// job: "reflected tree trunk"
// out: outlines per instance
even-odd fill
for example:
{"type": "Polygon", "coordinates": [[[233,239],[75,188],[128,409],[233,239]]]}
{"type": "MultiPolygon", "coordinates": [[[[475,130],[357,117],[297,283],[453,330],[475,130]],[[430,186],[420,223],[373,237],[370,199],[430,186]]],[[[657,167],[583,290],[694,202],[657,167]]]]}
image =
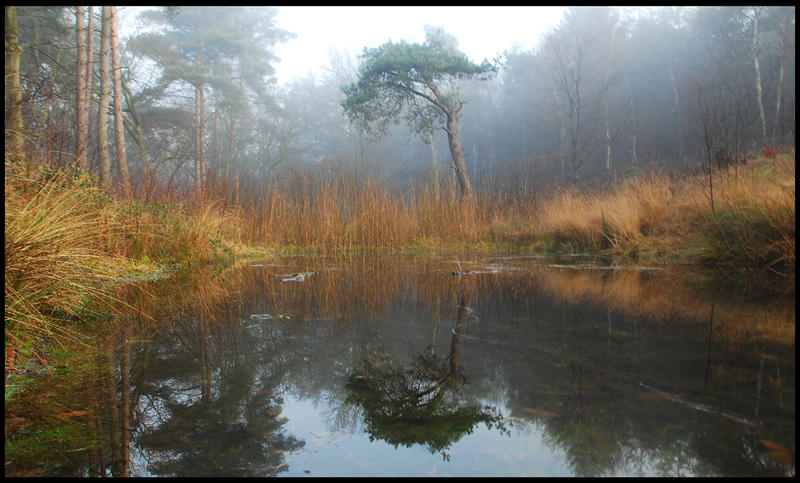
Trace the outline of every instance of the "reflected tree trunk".
{"type": "Polygon", "coordinates": [[[122,332],[121,357],[121,379],[120,383],[121,387],[120,396],[121,420],[121,424],[122,472],[121,476],[130,477],[130,445],[131,423],[131,383],[130,379],[131,367],[131,359],[130,355],[131,347],[130,341],[131,335],[131,327],[126,324],[122,332]]]}
{"type": "Polygon", "coordinates": [[[708,386],[711,369],[711,355],[712,339],[714,316],[714,307],[713,303],[710,310],[709,321],[709,326],[707,340],[707,355],[706,366],[705,370],[704,383],[706,387],[708,386]]]}
{"type": "Polygon", "coordinates": [[[200,334],[201,338],[200,342],[201,356],[200,362],[201,366],[201,400],[206,403],[211,401],[211,373],[210,350],[210,336],[207,325],[204,321],[200,321],[200,334]]]}
{"type": "Polygon", "coordinates": [[[466,326],[469,319],[469,306],[470,300],[468,295],[462,294],[456,317],[456,325],[453,331],[453,337],[451,341],[449,360],[450,364],[450,372],[449,377],[455,377],[460,375],[460,353],[463,337],[467,330],[466,326]]]}
{"type": "Polygon", "coordinates": [[[110,439],[111,459],[111,467],[112,475],[118,477],[123,475],[123,464],[120,433],[119,402],[117,396],[117,387],[115,375],[115,368],[116,362],[114,356],[112,340],[105,336],[101,342],[99,363],[101,375],[101,385],[102,413],[108,416],[107,435],[110,439]]]}

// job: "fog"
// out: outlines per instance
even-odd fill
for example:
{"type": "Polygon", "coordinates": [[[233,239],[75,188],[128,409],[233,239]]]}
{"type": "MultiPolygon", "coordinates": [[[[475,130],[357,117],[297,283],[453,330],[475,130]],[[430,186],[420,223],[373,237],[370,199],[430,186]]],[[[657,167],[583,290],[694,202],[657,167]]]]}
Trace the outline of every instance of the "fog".
{"type": "MultiPolygon", "coordinates": [[[[216,179],[260,182],[278,178],[289,170],[348,170],[404,193],[435,175],[445,180],[458,173],[444,112],[427,112],[422,98],[406,99],[381,136],[361,128],[354,109],[345,109],[346,87],[359,84],[367,61],[364,48],[398,45],[432,46],[428,33],[436,30],[444,47],[478,65],[487,60],[492,75],[434,75],[447,101],[459,106],[457,129],[466,172],[476,191],[536,196],[569,186],[609,185],[649,171],[687,173],[705,166],[745,162],[747,154],[795,142],[795,7],[737,7],[636,8],[598,7],[556,8],[352,8],[182,7],[121,9],[122,75],[126,90],[126,149],[133,183],[142,183],[145,171],[171,190],[187,190],[198,181],[199,165],[216,179]]],[[[75,8],[58,7],[19,7],[20,39],[23,49],[21,73],[26,128],[42,131],[73,116],[75,48],[75,8]],[[50,116],[35,115],[47,106],[50,116]]],[[[39,149],[69,151],[73,134],[67,131],[39,142],[39,149]]],[[[97,169],[96,143],[89,142],[89,169],[97,169]]],[[[99,8],[94,8],[93,36],[99,46],[99,8]]]]}

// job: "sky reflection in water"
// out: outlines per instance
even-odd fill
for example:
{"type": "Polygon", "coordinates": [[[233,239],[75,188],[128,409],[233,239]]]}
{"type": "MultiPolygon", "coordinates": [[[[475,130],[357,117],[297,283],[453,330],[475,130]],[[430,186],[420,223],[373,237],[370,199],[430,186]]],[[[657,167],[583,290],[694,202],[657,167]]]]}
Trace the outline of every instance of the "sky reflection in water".
{"type": "Polygon", "coordinates": [[[194,306],[167,317],[150,347],[134,345],[134,368],[147,367],[134,391],[139,419],[133,426],[131,470],[134,475],[188,475],[369,476],[402,476],[785,475],[794,473],[794,297],[729,297],[689,287],[668,270],[582,270],[528,258],[511,259],[410,261],[379,257],[358,257],[347,260],[297,258],[245,267],[215,281],[218,287],[204,287],[194,306]],[[305,272],[304,281],[282,281],[305,272]]]}

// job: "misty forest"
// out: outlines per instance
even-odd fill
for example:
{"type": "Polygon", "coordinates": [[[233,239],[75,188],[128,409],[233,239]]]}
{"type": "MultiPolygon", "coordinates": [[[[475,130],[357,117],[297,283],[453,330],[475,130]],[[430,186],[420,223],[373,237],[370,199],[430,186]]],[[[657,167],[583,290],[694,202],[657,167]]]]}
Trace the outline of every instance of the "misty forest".
{"type": "MultiPolygon", "coordinates": [[[[499,58],[475,63],[458,51],[458,40],[437,26],[426,27],[424,44],[393,42],[366,48],[358,58],[333,52],[325,72],[277,85],[271,75],[278,62],[272,49],[294,35],[275,27],[275,10],[269,8],[173,7],[143,11],[136,19],[136,31],[123,42],[117,32],[114,10],[55,7],[6,9],[6,158],[57,169],[69,167],[91,175],[98,187],[143,201],[216,202],[247,214],[249,238],[301,245],[325,244],[333,235],[321,232],[298,238],[280,234],[280,222],[269,215],[289,203],[324,201],[324,186],[344,197],[345,187],[362,190],[366,184],[405,207],[419,204],[433,181],[440,190],[474,194],[502,211],[513,204],[534,208],[560,190],[584,191],[600,187],[612,188],[642,175],[688,176],[726,168],[793,145],[795,133],[794,9],[790,7],[750,8],[663,8],[633,13],[621,8],[576,8],[567,11],[561,23],[529,51],[508,50],[499,58]]],[[[387,239],[339,234],[335,243],[385,243],[387,239]]],[[[347,206],[337,221],[347,223],[357,207],[347,206]]],[[[436,236],[420,225],[415,236],[436,236]]],[[[336,215],[316,213],[329,222],[336,215]]],[[[507,213],[492,213],[498,223],[507,213]]]]}
{"type": "MultiPolygon", "coordinates": [[[[278,378],[298,379],[291,352],[306,333],[268,342],[287,365],[272,366],[233,337],[229,360],[258,357],[255,379],[271,387],[256,394],[272,420],[247,426],[274,443],[266,459],[234,433],[224,451],[256,451],[233,456],[244,465],[231,472],[208,468],[208,440],[177,443],[182,459],[159,459],[171,434],[184,434],[184,426],[147,431],[153,420],[136,401],[164,399],[173,416],[196,407],[153,388],[152,374],[170,381],[166,346],[138,345],[140,326],[187,343],[185,305],[206,315],[240,312],[243,294],[261,293],[251,285],[277,282],[278,290],[313,290],[330,303],[342,296],[371,317],[401,293],[420,290],[417,299],[459,308],[445,360],[419,354],[413,370],[370,352],[353,364],[346,387],[323,389],[336,376],[304,375],[321,392],[362,419],[370,438],[399,447],[424,447],[458,475],[456,442],[480,423],[497,431],[511,424],[499,412],[546,422],[547,443],[564,449],[571,475],[626,474],[686,474],[672,466],[635,466],[630,448],[647,448],[645,432],[624,443],[593,409],[574,408],[567,395],[538,400],[523,391],[498,406],[475,407],[463,380],[469,373],[470,345],[480,301],[504,300],[509,267],[466,260],[503,255],[544,264],[542,270],[581,270],[605,287],[616,271],[637,270],[637,284],[650,284],[663,271],[672,284],[687,277],[715,295],[685,295],[680,317],[707,323],[707,301],[713,328],[696,332],[706,345],[705,384],[729,368],[710,372],[713,340],[720,323],[728,344],[752,330],[766,338],[739,380],[768,392],[761,373],[780,369],[773,381],[793,380],[795,233],[795,10],[794,6],[637,8],[573,7],[529,49],[510,45],[493,59],[469,59],[447,27],[426,24],[418,42],[389,38],[356,54],[332,48],[323,69],[279,83],[277,48],[298,35],[279,27],[279,9],[264,7],[5,6],[5,259],[6,475],[188,475],[202,467],[201,475],[272,474],[303,469],[282,459],[304,447],[282,427],[278,378]],[[424,275],[411,275],[391,264],[379,269],[396,279],[337,283],[334,262],[313,261],[333,257],[345,266],[375,255],[415,259],[424,275]],[[742,300],[793,300],[756,330],[726,312],[723,292],[742,300]],[[399,375],[418,391],[413,408],[400,411],[382,383],[399,375]],[[272,271],[235,289],[217,279],[244,266],[272,271]],[[430,265],[455,258],[443,282],[426,279],[430,265]],[[90,399],[102,415],[119,396],[126,402],[106,420],[80,405],[90,399]],[[61,430],[56,437],[31,439],[38,426],[61,430]],[[443,432],[419,434],[418,421],[443,432]],[[598,441],[618,441],[607,455],[598,441]],[[773,346],[793,357],[765,355],[773,346]]],[[[770,457],[693,454],[653,442],[653,461],[673,455],[699,475],[794,474],[794,438],[768,428],[748,402],[728,405],[722,382],[718,393],[676,387],[631,397],[645,405],[674,393],[702,398],[703,414],[744,415],[762,425],[750,451],[770,457]]],[[[198,330],[198,404],[224,404],[226,372],[222,344],[227,324],[203,322],[198,330]]],[[[285,299],[258,302],[242,319],[286,329],[302,299],[306,321],[330,311],[361,339],[360,319],[348,312],[280,292],[285,299]]],[[[515,320],[528,318],[526,294],[538,301],[540,285],[564,301],[553,276],[514,288],[515,320]]],[[[794,423],[794,386],[777,386],[773,419],[794,423]]],[[[577,327],[540,354],[563,354],[584,329],[577,327]]],[[[513,373],[520,386],[558,388],[562,395],[575,389],[513,373]]],[[[601,295],[573,303],[600,304],[630,314],[601,295]]],[[[692,433],[686,440],[705,448],[717,445],[692,433]]],[[[528,327],[519,341],[548,338],[528,327]]],[[[569,362],[572,382],[585,364],[569,362]]],[[[651,381],[631,385],[636,391],[659,386],[651,381]]],[[[648,292],[627,288],[643,305],[648,292]]],[[[380,276],[359,264],[358,277],[380,276]]],[[[650,318],[667,313],[637,306],[650,318]]],[[[727,437],[756,427],[744,425],[719,438],[727,437]]],[[[605,392],[605,371],[593,394],[605,392]]],[[[597,356],[610,366],[628,364],[597,356]]]]}

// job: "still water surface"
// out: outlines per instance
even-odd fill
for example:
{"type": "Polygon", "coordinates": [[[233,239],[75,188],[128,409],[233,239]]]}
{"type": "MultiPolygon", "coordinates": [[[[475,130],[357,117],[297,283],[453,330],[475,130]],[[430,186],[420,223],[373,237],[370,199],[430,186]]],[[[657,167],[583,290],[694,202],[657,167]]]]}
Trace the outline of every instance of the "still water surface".
{"type": "Polygon", "coordinates": [[[702,279],[685,279],[675,268],[619,267],[522,257],[415,260],[367,256],[348,258],[286,258],[255,263],[206,279],[148,285],[151,292],[165,286],[164,301],[183,289],[193,294],[190,303],[163,316],[146,335],[128,334],[124,349],[131,359],[122,369],[131,374],[121,399],[129,402],[130,411],[117,412],[130,427],[124,464],[133,476],[590,476],[602,475],[727,476],[794,476],[795,430],[794,294],[784,296],[702,289],[702,279]]]}

